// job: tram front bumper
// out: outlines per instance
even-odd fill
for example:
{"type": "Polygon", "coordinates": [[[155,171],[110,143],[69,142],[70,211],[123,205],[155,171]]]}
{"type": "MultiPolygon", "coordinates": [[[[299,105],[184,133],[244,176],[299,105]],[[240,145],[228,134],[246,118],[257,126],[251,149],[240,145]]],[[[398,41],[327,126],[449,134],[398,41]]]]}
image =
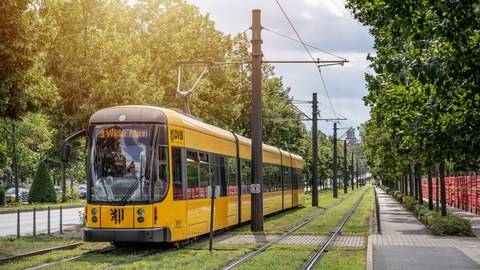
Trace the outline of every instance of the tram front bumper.
{"type": "Polygon", "coordinates": [[[89,242],[171,242],[171,230],[167,227],[161,227],[163,228],[141,229],[109,229],[87,228],[84,229],[84,241],[89,242]]]}

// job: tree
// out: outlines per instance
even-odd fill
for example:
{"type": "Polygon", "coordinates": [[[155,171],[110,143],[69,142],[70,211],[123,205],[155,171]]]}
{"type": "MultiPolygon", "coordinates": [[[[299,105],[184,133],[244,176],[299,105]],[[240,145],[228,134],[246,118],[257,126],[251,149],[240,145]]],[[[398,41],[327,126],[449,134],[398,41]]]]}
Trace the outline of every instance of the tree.
{"type": "Polygon", "coordinates": [[[29,192],[28,199],[29,203],[45,203],[49,202],[54,203],[56,202],[56,194],[52,180],[49,172],[47,167],[42,160],[39,165],[34,177],[33,183],[29,192]]]}
{"type": "MultiPolygon", "coordinates": [[[[447,160],[453,160],[456,167],[465,169],[479,167],[465,160],[478,160],[479,154],[472,145],[480,145],[480,136],[477,131],[480,126],[480,121],[478,117],[480,77],[480,63],[474,59],[479,59],[480,51],[478,46],[480,39],[480,17],[473,11],[479,4],[477,0],[463,1],[400,1],[348,0],[347,5],[358,20],[369,27],[375,41],[376,56],[368,56],[377,75],[366,75],[369,93],[364,102],[371,107],[372,120],[366,128],[371,129],[371,134],[383,134],[390,149],[380,148],[388,152],[380,152],[374,149],[368,152],[377,160],[382,162],[377,168],[373,170],[376,174],[387,174],[385,168],[401,170],[413,164],[430,164],[434,162],[442,164],[447,160]],[[390,151],[391,160],[385,159],[390,151]],[[401,160],[408,160],[408,166],[401,160]],[[381,167],[387,163],[394,165],[381,167]]],[[[374,142],[367,148],[372,148],[379,143],[374,142]]]]}
{"type": "Polygon", "coordinates": [[[14,1],[3,1],[0,5],[0,13],[3,14],[0,20],[0,119],[9,119],[10,123],[10,132],[12,135],[11,154],[12,165],[16,188],[16,195],[18,198],[17,150],[17,140],[16,136],[18,123],[26,113],[38,111],[43,107],[53,103],[51,99],[54,89],[49,80],[42,75],[42,65],[36,61],[40,57],[38,53],[41,46],[37,29],[36,29],[39,24],[37,13],[30,5],[32,1],[26,0],[18,0],[14,1]]]}

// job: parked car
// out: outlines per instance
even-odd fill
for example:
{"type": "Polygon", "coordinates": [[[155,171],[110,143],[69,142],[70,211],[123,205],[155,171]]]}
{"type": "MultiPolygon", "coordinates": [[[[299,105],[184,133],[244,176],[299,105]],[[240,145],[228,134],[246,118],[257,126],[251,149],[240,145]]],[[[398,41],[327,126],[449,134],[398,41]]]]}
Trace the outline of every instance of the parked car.
{"type": "MultiPolygon", "coordinates": [[[[11,203],[13,199],[14,201],[15,199],[15,187],[14,187],[7,189],[5,193],[5,199],[6,203],[11,203]]],[[[19,187],[18,191],[19,195],[19,196],[23,202],[29,201],[28,200],[28,195],[29,191],[28,189],[19,187]]]]}
{"type": "Polygon", "coordinates": [[[79,197],[79,198],[83,199],[86,198],[87,192],[87,186],[85,184],[81,184],[83,185],[80,185],[78,189],[79,197]]]}

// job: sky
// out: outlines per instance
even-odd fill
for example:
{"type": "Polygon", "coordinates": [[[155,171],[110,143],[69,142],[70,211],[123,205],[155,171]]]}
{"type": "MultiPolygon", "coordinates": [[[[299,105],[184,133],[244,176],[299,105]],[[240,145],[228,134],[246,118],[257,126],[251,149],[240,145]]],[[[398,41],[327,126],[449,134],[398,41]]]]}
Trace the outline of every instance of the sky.
{"type": "MultiPolygon", "coordinates": [[[[327,60],[341,60],[316,49],[317,48],[348,60],[344,65],[321,67],[324,82],[315,64],[274,64],[276,76],[281,76],[285,87],[291,87],[290,95],[297,101],[312,101],[312,93],[317,93],[321,118],[346,118],[347,120],[339,121],[340,128],[356,127],[369,119],[369,108],[364,105],[362,98],[367,94],[366,83],[364,79],[364,73],[374,73],[368,68],[369,62],[365,59],[368,53],[374,53],[373,47],[373,39],[366,27],[357,22],[346,8],[344,0],[239,0],[235,1],[215,0],[185,0],[199,8],[201,14],[209,14],[210,19],[215,22],[216,29],[228,34],[235,34],[244,32],[251,38],[250,28],[252,20],[252,9],[261,9],[262,41],[262,50],[265,60],[269,61],[312,60],[302,44],[281,36],[276,33],[298,40],[294,30],[288,21],[287,16],[302,40],[307,44],[316,48],[307,47],[314,59],[327,60]],[[277,1],[286,13],[286,17],[277,3],[277,1]]],[[[319,121],[319,130],[329,135],[333,134],[333,122],[319,121]]],[[[299,103],[294,104],[310,117],[312,112],[311,104],[304,104],[299,103]]],[[[311,130],[311,121],[306,121],[306,127],[311,130]]],[[[339,130],[339,136],[346,132],[339,130]]]]}

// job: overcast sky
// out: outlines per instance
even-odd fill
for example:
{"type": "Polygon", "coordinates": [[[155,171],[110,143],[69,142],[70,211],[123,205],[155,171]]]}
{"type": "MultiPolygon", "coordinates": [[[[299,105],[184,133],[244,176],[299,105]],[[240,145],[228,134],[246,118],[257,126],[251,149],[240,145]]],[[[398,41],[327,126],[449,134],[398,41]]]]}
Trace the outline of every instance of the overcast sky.
{"type": "MultiPolygon", "coordinates": [[[[365,72],[371,73],[368,68],[367,53],[373,53],[373,39],[369,33],[367,28],[358,23],[344,6],[345,0],[278,0],[290,20],[304,42],[310,45],[347,59],[349,62],[342,66],[335,66],[325,67],[321,69],[327,90],[335,113],[332,110],[318,70],[315,64],[275,64],[276,75],[282,77],[285,87],[291,87],[291,96],[296,100],[308,101],[312,99],[312,93],[318,93],[320,113],[322,118],[347,118],[347,121],[339,121],[342,127],[356,127],[369,119],[369,108],[364,105],[362,99],[367,93],[364,77],[365,72]]],[[[251,25],[252,9],[261,9],[261,25],[268,30],[262,30],[264,60],[312,60],[301,44],[268,31],[271,30],[297,40],[298,38],[275,0],[239,0],[235,1],[215,0],[188,0],[186,1],[199,7],[202,14],[210,14],[210,19],[214,21],[217,29],[225,33],[235,34],[246,31],[251,25]]],[[[339,60],[339,59],[315,49],[309,48],[314,58],[322,60],[339,60]]],[[[323,133],[332,134],[333,124],[320,121],[319,128],[323,133]]],[[[306,114],[311,115],[311,105],[306,105],[296,104],[306,114]]],[[[306,122],[307,127],[311,129],[311,122],[306,122]]],[[[247,30],[247,36],[251,38],[251,32],[247,30]]],[[[340,135],[345,132],[339,131],[340,135]]]]}

